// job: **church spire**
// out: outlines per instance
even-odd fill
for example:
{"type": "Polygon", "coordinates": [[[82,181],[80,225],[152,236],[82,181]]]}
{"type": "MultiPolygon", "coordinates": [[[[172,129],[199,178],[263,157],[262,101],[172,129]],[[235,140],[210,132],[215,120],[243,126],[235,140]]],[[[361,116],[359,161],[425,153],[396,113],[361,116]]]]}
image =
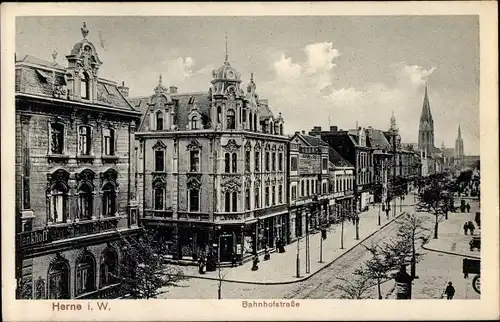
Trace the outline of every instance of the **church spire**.
{"type": "Polygon", "coordinates": [[[425,121],[432,122],[432,115],[431,113],[429,100],[427,86],[426,84],[425,91],[421,117],[421,121],[425,121]]]}
{"type": "Polygon", "coordinates": [[[458,138],[461,138],[461,132],[460,123],[458,126],[458,138]]]}

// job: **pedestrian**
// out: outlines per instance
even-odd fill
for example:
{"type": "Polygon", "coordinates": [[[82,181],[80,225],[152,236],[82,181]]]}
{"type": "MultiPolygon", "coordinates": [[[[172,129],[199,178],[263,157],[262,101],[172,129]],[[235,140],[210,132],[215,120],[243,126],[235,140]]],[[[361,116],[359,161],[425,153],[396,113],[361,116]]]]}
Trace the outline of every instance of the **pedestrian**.
{"type": "Polygon", "coordinates": [[[266,247],[264,254],[264,261],[266,261],[270,259],[270,254],[267,248],[266,247]]]}
{"type": "Polygon", "coordinates": [[[358,215],[355,217],[356,225],[360,225],[359,224],[360,219],[358,215]]]}
{"type": "Polygon", "coordinates": [[[475,227],[472,221],[469,221],[468,223],[468,227],[471,234],[472,236],[474,233],[475,227]]]}
{"type": "Polygon", "coordinates": [[[231,267],[237,267],[237,258],[235,253],[233,251],[231,258],[231,267]]]}
{"type": "Polygon", "coordinates": [[[466,207],[467,212],[470,212],[470,209],[471,207],[469,203],[468,204],[467,202],[466,207]]]}
{"type": "Polygon", "coordinates": [[[200,257],[198,265],[199,265],[199,274],[205,274],[205,260],[203,256],[201,257],[200,257]]]}
{"type": "Polygon", "coordinates": [[[449,282],[447,287],[446,288],[444,293],[446,294],[447,298],[447,300],[452,300],[455,293],[455,288],[452,286],[452,282],[449,282]]]}
{"type": "Polygon", "coordinates": [[[469,228],[468,222],[465,222],[463,227],[464,231],[464,233],[466,236],[469,228]]]}
{"type": "Polygon", "coordinates": [[[252,262],[252,266],[251,270],[254,271],[258,270],[259,268],[258,269],[259,258],[258,260],[258,255],[254,255],[252,262]]]}
{"type": "Polygon", "coordinates": [[[477,223],[478,228],[480,228],[480,212],[476,212],[475,219],[476,225],[477,223]]]}

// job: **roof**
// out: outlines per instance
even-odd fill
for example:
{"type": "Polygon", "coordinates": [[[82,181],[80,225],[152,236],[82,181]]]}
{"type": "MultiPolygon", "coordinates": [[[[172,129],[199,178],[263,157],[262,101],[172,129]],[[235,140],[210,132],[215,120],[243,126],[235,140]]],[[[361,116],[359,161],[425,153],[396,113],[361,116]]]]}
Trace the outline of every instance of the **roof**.
{"type": "Polygon", "coordinates": [[[427,89],[427,85],[425,88],[424,100],[423,103],[422,111],[420,119],[420,122],[428,121],[429,123],[433,123],[432,115],[431,113],[430,106],[427,89]]]}
{"type": "MultiPolygon", "coordinates": [[[[58,86],[62,87],[66,86],[66,81],[64,75],[65,71],[64,67],[56,63],[43,60],[26,54],[22,59],[16,61],[16,67],[20,67],[16,71],[16,92],[50,98],[54,98],[54,93],[58,86]],[[29,63],[31,66],[20,65],[20,63],[29,63]]],[[[97,88],[96,99],[90,104],[106,107],[106,106],[129,111],[135,111],[131,104],[123,95],[118,88],[116,83],[99,78],[96,87],[97,88]]],[[[71,101],[62,95],[58,98],[71,101]]]]}
{"type": "Polygon", "coordinates": [[[342,157],[337,151],[330,147],[329,150],[329,158],[330,162],[332,162],[335,167],[353,167],[353,165],[342,157]]]}
{"type": "Polygon", "coordinates": [[[387,150],[391,150],[391,145],[381,130],[373,129],[374,128],[369,128],[368,130],[367,128],[368,134],[368,140],[370,147],[375,148],[387,150]]]}
{"type": "Polygon", "coordinates": [[[259,104],[259,113],[261,121],[263,119],[274,118],[274,116],[268,105],[267,106],[267,101],[260,100],[260,101],[265,104],[259,104]],[[265,101],[266,103],[264,103],[265,101]]]}

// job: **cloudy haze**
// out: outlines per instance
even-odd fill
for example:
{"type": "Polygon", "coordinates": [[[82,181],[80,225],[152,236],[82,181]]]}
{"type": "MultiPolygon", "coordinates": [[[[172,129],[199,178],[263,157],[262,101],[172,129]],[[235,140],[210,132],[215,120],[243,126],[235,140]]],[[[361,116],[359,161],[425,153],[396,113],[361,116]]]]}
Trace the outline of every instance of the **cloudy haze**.
{"type": "Polygon", "coordinates": [[[59,54],[57,59],[60,64],[66,64],[65,56],[81,37],[80,28],[84,20],[90,31],[88,39],[95,44],[103,64],[100,71],[102,77],[125,82],[130,88],[130,96],[151,95],[161,73],[165,86],[176,85],[180,92],[208,90],[212,70],[223,64],[225,52],[224,33],[228,34],[229,61],[241,74],[245,86],[252,71],[261,98],[267,98],[274,112],[282,112],[288,134],[298,130],[308,130],[315,126],[337,125],[342,128],[353,128],[356,124],[383,129],[388,129],[390,115],[394,111],[404,142],[417,142],[418,126],[425,84],[428,84],[431,109],[434,118],[436,146],[440,147],[443,140],[447,147],[454,147],[458,124],[460,124],[466,154],[479,154],[479,29],[477,16],[455,16],[331,17],[40,17],[18,18],[16,28],[16,54],[21,55],[29,54],[52,61],[51,54],[55,49],[59,54]]]}

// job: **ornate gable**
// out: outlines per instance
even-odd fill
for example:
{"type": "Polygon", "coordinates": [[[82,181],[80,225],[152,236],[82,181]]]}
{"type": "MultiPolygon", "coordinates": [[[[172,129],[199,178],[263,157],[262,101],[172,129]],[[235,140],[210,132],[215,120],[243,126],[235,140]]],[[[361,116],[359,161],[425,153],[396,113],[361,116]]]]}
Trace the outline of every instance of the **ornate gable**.
{"type": "Polygon", "coordinates": [[[158,140],[152,148],[155,150],[164,150],[168,147],[160,140],[158,140]]]}
{"type": "Polygon", "coordinates": [[[194,139],[187,145],[186,149],[189,151],[193,151],[200,150],[202,149],[202,145],[195,139],[194,139]]]}
{"type": "Polygon", "coordinates": [[[227,144],[223,146],[224,149],[229,152],[237,152],[241,146],[237,144],[235,140],[234,139],[230,139],[227,144]]]}

